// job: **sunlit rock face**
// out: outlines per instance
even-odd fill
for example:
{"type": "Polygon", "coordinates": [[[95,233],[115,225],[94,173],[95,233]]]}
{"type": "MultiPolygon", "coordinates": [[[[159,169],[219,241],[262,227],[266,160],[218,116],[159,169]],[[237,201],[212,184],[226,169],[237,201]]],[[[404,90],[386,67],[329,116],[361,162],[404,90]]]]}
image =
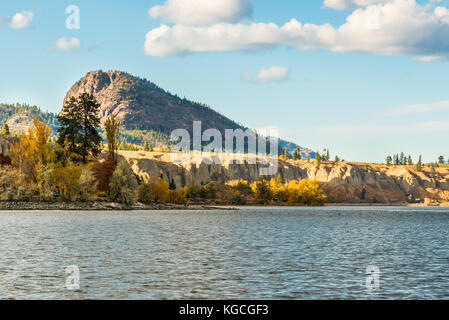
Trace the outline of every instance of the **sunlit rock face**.
{"type": "MultiPolygon", "coordinates": [[[[323,162],[318,166],[316,162],[311,160],[287,161],[279,160],[279,168],[278,172],[286,182],[297,179],[315,179],[319,181],[332,202],[399,203],[414,200],[425,201],[437,201],[444,202],[449,201],[449,168],[437,168],[433,175],[427,166],[418,172],[413,166],[389,166],[383,165],[342,162],[338,163],[330,162],[323,162]]],[[[230,184],[242,179],[252,182],[260,178],[259,171],[261,164],[233,164],[221,165],[217,164],[207,165],[203,163],[197,165],[193,164],[179,165],[171,162],[169,154],[131,151],[122,151],[121,154],[130,164],[135,173],[144,180],[154,177],[161,177],[167,181],[173,180],[179,189],[193,181],[198,184],[203,184],[213,181],[230,184]]]]}

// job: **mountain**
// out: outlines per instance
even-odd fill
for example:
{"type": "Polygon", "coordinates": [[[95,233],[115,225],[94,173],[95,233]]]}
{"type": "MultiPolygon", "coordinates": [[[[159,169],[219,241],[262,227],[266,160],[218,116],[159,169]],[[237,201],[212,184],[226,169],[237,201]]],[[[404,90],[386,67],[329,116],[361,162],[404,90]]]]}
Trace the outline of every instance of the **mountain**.
{"type": "Polygon", "coordinates": [[[57,117],[54,113],[43,111],[38,107],[25,104],[12,104],[0,103],[0,127],[7,123],[9,127],[11,132],[16,133],[22,132],[26,132],[27,130],[32,124],[34,117],[36,117],[40,120],[45,120],[51,128],[54,133],[58,125],[57,117]]]}
{"type": "Polygon", "coordinates": [[[84,77],[73,85],[66,95],[65,102],[71,97],[86,93],[93,94],[101,106],[100,113],[102,125],[110,114],[114,114],[122,123],[125,129],[132,130],[155,130],[169,135],[173,129],[182,128],[191,131],[193,120],[201,120],[203,130],[210,128],[217,128],[218,130],[244,128],[240,125],[203,104],[192,102],[167,92],[150,81],[136,77],[124,72],[113,71],[105,72],[97,70],[87,73],[84,77]]]}
{"type": "MultiPolygon", "coordinates": [[[[167,140],[173,129],[182,128],[191,132],[193,121],[202,121],[202,131],[214,127],[223,133],[225,129],[246,129],[244,126],[215,111],[207,105],[191,101],[177,96],[166,91],[150,81],[133,76],[125,72],[115,71],[104,72],[99,69],[88,73],[71,87],[64,100],[65,104],[71,96],[77,96],[83,93],[89,93],[94,95],[96,99],[101,105],[100,112],[102,125],[112,113],[123,123],[125,139],[129,142],[140,144],[159,133],[159,141],[167,140]]],[[[299,146],[289,142],[281,140],[280,145],[285,144],[291,153],[299,146]]],[[[315,153],[311,150],[300,147],[303,157],[312,157],[315,153]]]]}
{"type": "MultiPolygon", "coordinates": [[[[193,121],[202,120],[202,131],[214,127],[223,133],[225,129],[248,129],[242,125],[215,111],[207,105],[190,101],[167,92],[150,81],[133,76],[125,72],[115,71],[105,72],[98,70],[88,73],[73,85],[66,95],[64,103],[72,96],[77,96],[85,92],[93,94],[100,104],[100,117],[102,126],[109,115],[114,114],[122,123],[123,127],[122,134],[122,139],[128,143],[142,145],[146,142],[159,147],[170,145],[170,134],[174,129],[182,128],[191,132],[193,121]]],[[[34,117],[47,122],[50,126],[54,135],[58,126],[57,115],[50,112],[42,111],[39,107],[25,104],[12,104],[0,103],[0,127],[7,123],[11,132],[26,132],[31,125],[34,117]]],[[[288,149],[291,154],[299,146],[303,158],[315,158],[315,152],[309,149],[301,147],[294,143],[280,139],[279,146],[283,149],[288,149]]]]}

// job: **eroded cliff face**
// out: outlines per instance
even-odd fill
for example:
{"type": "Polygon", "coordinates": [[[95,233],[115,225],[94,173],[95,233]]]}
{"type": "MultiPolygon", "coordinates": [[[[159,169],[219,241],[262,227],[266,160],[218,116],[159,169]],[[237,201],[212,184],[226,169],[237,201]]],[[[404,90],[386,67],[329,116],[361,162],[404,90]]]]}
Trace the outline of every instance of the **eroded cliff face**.
{"type": "MultiPolygon", "coordinates": [[[[414,166],[392,166],[346,162],[336,163],[322,163],[318,167],[316,161],[285,161],[279,160],[279,172],[287,182],[296,179],[315,179],[319,181],[332,202],[362,202],[391,204],[417,201],[432,204],[444,203],[449,201],[449,168],[436,168],[436,172],[432,173],[429,167],[424,168],[420,171],[416,171],[414,166]]],[[[211,181],[217,181],[223,183],[232,183],[242,179],[252,182],[259,179],[259,169],[264,166],[257,164],[251,164],[207,165],[203,163],[199,165],[178,165],[171,162],[169,154],[158,153],[121,151],[121,154],[130,164],[135,173],[143,179],[162,176],[166,181],[174,181],[177,188],[181,188],[193,181],[199,184],[211,181]]]]}

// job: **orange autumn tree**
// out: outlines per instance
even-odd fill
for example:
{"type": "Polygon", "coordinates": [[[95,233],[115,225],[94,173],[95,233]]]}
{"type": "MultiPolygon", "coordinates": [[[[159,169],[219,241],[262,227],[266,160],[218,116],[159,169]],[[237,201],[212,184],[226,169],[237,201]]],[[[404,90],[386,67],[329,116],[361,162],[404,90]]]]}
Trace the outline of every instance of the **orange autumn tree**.
{"type": "Polygon", "coordinates": [[[49,138],[51,134],[51,130],[48,126],[45,121],[39,121],[36,117],[32,120],[34,126],[29,128],[27,133],[20,138],[19,141],[12,146],[11,151],[12,164],[17,167],[23,172],[28,175],[34,176],[36,171],[36,167],[40,167],[45,166],[54,159],[54,153],[49,143],[49,138]]]}

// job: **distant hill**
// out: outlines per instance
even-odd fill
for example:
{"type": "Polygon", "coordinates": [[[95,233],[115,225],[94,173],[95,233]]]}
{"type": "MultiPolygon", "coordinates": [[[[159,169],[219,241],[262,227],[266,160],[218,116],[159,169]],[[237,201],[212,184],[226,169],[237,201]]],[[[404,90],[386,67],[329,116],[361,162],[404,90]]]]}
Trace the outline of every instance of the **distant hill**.
{"type": "Polygon", "coordinates": [[[291,155],[297,148],[300,148],[301,152],[301,158],[304,159],[310,158],[314,159],[316,156],[316,152],[308,148],[305,148],[298,145],[292,142],[279,139],[278,145],[284,150],[287,149],[291,155]]]}
{"type": "Polygon", "coordinates": [[[48,123],[52,130],[54,134],[58,125],[57,116],[56,114],[49,112],[43,111],[38,107],[25,104],[12,104],[0,103],[0,127],[7,123],[12,133],[26,132],[32,124],[34,117],[36,117],[40,120],[44,120],[48,123]]]}

